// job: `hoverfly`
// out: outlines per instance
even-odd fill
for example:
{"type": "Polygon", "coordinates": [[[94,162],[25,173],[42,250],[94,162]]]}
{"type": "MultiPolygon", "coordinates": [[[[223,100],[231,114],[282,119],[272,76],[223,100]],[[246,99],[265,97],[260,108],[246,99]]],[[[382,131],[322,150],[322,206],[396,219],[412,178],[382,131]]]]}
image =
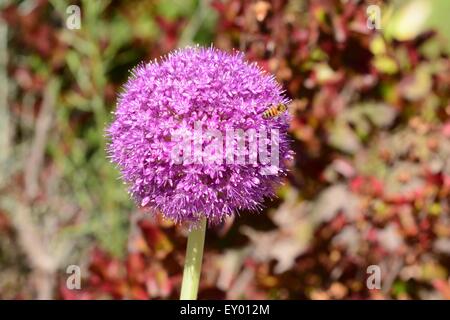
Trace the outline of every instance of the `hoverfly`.
{"type": "Polygon", "coordinates": [[[282,103],[277,103],[279,104],[273,104],[268,107],[262,114],[262,116],[264,119],[268,119],[275,118],[279,116],[284,113],[287,109],[287,105],[282,103]]]}

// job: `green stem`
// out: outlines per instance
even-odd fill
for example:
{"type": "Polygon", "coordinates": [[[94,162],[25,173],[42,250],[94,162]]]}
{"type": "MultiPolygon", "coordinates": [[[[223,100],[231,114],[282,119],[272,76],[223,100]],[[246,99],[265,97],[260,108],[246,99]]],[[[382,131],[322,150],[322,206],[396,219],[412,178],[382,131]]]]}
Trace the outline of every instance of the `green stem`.
{"type": "Polygon", "coordinates": [[[190,232],[188,238],[183,276],[180,300],[196,300],[198,289],[201,271],[202,260],[206,228],[206,218],[203,217],[198,227],[190,232]]]}

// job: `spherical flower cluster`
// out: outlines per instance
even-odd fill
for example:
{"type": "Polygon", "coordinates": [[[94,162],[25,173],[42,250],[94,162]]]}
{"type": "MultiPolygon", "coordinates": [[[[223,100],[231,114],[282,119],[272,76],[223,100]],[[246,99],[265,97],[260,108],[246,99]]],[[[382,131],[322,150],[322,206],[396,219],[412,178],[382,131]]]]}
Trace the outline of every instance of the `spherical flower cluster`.
{"type": "MultiPolygon", "coordinates": [[[[252,210],[260,208],[264,198],[274,196],[274,186],[281,183],[286,171],[285,161],[291,157],[287,134],[289,114],[285,113],[268,119],[261,115],[269,106],[288,102],[280,86],[272,76],[266,74],[254,63],[247,62],[241,53],[230,54],[214,48],[190,47],[173,52],[162,60],[140,65],[134,69],[119,98],[112,123],[106,131],[110,139],[108,150],[111,160],[118,165],[123,179],[129,186],[129,191],[139,205],[159,211],[166,217],[177,222],[198,222],[201,217],[206,217],[210,223],[217,223],[240,210],[252,210]],[[177,142],[173,138],[178,131],[187,134],[198,124],[206,130],[214,130],[225,135],[227,130],[237,130],[263,132],[279,131],[279,138],[275,147],[270,145],[270,137],[261,140],[268,145],[268,150],[276,147],[280,162],[271,173],[263,172],[269,165],[261,163],[226,162],[226,152],[214,158],[221,161],[194,161],[182,163],[175,161],[173,155],[177,142]]],[[[248,159],[250,152],[241,149],[232,151],[236,157],[242,151],[248,159]]],[[[212,141],[206,137],[200,144],[204,149],[212,141]]]]}

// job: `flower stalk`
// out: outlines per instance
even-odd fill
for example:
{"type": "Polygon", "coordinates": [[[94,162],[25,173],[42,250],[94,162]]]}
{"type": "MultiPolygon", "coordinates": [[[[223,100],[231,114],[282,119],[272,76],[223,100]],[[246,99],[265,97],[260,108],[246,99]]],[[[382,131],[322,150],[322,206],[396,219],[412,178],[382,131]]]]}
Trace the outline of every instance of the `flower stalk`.
{"type": "Polygon", "coordinates": [[[193,300],[197,299],[197,296],[200,278],[205,236],[206,230],[206,218],[202,218],[197,228],[190,231],[188,238],[184,268],[180,300],[193,300]]]}

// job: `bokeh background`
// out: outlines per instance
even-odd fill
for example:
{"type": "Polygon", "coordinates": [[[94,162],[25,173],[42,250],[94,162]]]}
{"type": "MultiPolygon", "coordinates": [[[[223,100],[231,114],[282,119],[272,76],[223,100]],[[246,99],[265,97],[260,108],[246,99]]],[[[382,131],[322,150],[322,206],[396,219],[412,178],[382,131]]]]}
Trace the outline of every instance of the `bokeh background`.
{"type": "Polygon", "coordinates": [[[450,18],[450,0],[375,1],[341,0],[284,0],[262,1],[215,0],[91,1],[31,0],[20,1],[2,0],[0,19],[0,299],[178,299],[186,241],[186,230],[140,210],[131,202],[114,166],[106,160],[104,129],[111,119],[117,92],[136,63],[157,58],[178,47],[195,44],[214,45],[225,50],[239,49],[269,72],[274,73],[293,101],[290,107],[293,117],[290,129],[296,156],[285,186],[278,190],[279,199],[265,202],[266,209],[260,214],[242,212],[222,225],[208,230],[199,298],[232,299],[450,299],[450,89],[450,18]],[[373,3],[381,8],[381,30],[367,28],[367,7],[373,3]],[[67,6],[74,4],[81,8],[81,29],[67,29],[67,6]],[[81,267],[81,290],[69,290],[66,285],[69,265],[81,267]],[[367,288],[367,268],[373,264],[381,269],[381,289],[367,288]]]}

